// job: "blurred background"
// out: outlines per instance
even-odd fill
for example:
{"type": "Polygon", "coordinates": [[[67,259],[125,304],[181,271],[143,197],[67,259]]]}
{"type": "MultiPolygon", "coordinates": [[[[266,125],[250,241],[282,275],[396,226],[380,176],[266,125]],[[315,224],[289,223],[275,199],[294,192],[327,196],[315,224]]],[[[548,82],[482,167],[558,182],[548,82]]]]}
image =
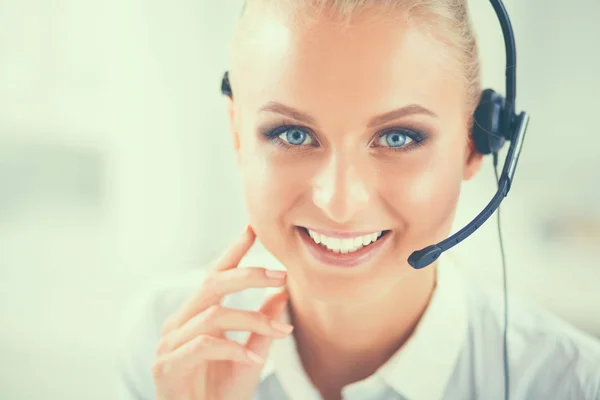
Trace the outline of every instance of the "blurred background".
{"type": "MultiPolygon", "coordinates": [[[[0,0],[0,399],[110,399],[116,378],[114,355],[121,312],[144,284],[190,269],[200,268],[238,234],[245,220],[224,105],[219,89],[221,75],[227,68],[227,46],[243,1],[173,0],[92,0],[0,0]]],[[[600,140],[597,130],[600,59],[600,2],[595,0],[549,1],[505,1],[516,32],[518,48],[518,109],[530,111],[532,120],[512,191],[501,209],[511,291],[552,311],[600,338],[600,266],[595,253],[600,244],[600,140]]],[[[485,285],[499,287],[502,279],[495,215],[479,232],[453,251],[465,270],[485,285]]],[[[472,14],[480,41],[485,85],[504,92],[504,49],[499,25],[487,0],[472,0],[472,14]]],[[[456,229],[476,215],[496,189],[489,158],[477,179],[465,184],[456,221],[456,229]]]]}

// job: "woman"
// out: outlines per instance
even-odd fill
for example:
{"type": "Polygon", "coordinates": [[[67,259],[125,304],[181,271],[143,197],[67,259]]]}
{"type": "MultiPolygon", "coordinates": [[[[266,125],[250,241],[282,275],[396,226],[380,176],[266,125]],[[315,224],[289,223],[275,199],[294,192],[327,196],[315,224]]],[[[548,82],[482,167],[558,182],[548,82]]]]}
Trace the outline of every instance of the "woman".
{"type": "MultiPolygon", "coordinates": [[[[131,325],[123,366],[129,398],[174,400],[311,399],[494,399],[504,397],[502,362],[502,308],[497,300],[460,280],[445,256],[424,270],[413,270],[406,261],[411,252],[446,238],[450,232],[462,182],[476,175],[483,161],[471,142],[472,115],[481,94],[477,49],[464,0],[331,1],[249,0],[233,40],[230,78],[234,96],[227,101],[236,152],[243,178],[250,227],[200,281],[152,297],[155,307],[131,325]],[[257,237],[285,269],[276,270],[259,267],[237,268],[257,237]],[[264,288],[282,288],[263,301],[264,288]]],[[[512,306],[510,333],[510,394],[512,399],[600,399],[600,346],[591,339],[541,311],[512,306]]]]}

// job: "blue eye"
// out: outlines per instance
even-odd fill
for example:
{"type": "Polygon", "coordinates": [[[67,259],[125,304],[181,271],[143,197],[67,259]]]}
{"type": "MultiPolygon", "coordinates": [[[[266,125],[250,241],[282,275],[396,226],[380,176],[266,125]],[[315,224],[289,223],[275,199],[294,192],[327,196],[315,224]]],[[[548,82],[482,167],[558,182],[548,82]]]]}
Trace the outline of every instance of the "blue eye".
{"type": "Polygon", "coordinates": [[[411,132],[403,129],[390,131],[381,135],[377,140],[377,145],[384,147],[398,148],[403,147],[412,142],[415,141],[411,132]]]}
{"type": "Polygon", "coordinates": [[[308,150],[312,147],[319,147],[319,143],[309,129],[292,125],[282,125],[282,126],[262,132],[265,137],[276,145],[282,148],[286,151],[301,151],[308,150]]]}
{"type": "Polygon", "coordinates": [[[294,146],[311,145],[313,144],[313,138],[305,131],[301,129],[295,128],[289,128],[282,132],[278,137],[283,140],[287,143],[294,146]]]}

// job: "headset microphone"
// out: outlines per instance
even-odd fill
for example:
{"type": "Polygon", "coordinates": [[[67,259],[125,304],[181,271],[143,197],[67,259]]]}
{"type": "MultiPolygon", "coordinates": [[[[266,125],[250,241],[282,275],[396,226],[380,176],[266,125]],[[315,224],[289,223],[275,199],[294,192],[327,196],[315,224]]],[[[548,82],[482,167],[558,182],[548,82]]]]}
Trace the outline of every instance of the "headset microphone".
{"type": "Polygon", "coordinates": [[[523,142],[529,119],[529,115],[524,112],[517,117],[516,123],[517,128],[515,137],[512,140],[504,167],[498,185],[498,189],[495,195],[485,208],[467,225],[458,232],[439,243],[414,252],[410,255],[408,261],[411,266],[416,269],[424,268],[433,262],[445,251],[456,245],[465,239],[477,230],[497,209],[500,205],[504,197],[506,197],[510,189],[523,142]]]}
{"type": "Polygon", "coordinates": [[[504,166],[498,184],[498,190],[490,202],[472,221],[459,231],[439,243],[414,252],[408,257],[408,262],[414,269],[421,269],[433,263],[445,251],[453,247],[475,232],[499,207],[503,199],[507,196],[512,184],[516,168],[529,122],[529,115],[525,112],[515,115],[514,110],[516,94],[516,47],[514,41],[514,36],[510,20],[501,0],[490,0],[502,28],[505,43],[506,57],[506,101],[502,96],[490,89],[483,90],[477,109],[474,113],[474,122],[472,136],[477,151],[483,154],[493,154],[496,162],[498,152],[502,147],[505,141],[510,141],[510,146],[507,153],[504,166]]]}

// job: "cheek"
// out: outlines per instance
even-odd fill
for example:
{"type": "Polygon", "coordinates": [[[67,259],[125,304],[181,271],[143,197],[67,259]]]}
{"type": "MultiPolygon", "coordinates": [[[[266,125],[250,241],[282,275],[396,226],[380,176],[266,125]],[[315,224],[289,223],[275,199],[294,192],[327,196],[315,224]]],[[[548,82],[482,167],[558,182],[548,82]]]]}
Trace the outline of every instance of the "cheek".
{"type": "Polygon", "coordinates": [[[248,147],[240,159],[240,167],[244,185],[244,193],[249,221],[262,244],[271,254],[286,266],[290,266],[296,264],[291,258],[294,253],[290,246],[297,231],[290,229],[290,223],[293,219],[294,211],[301,202],[301,198],[307,191],[307,168],[300,168],[302,163],[284,162],[284,158],[290,156],[271,144],[258,142],[253,147],[248,147]]]}
{"type": "Polygon", "coordinates": [[[432,165],[409,178],[405,185],[406,189],[404,193],[407,202],[411,205],[413,210],[426,210],[429,212],[433,212],[446,204],[454,202],[460,188],[461,176],[460,170],[444,163],[440,163],[440,165],[432,165]]]}
{"type": "Polygon", "coordinates": [[[452,152],[445,151],[438,154],[432,154],[428,159],[411,166],[404,166],[404,173],[386,178],[388,182],[393,182],[389,187],[388,198],[396,211],[402,218],[411,232],[428,232],[432,234],[432,230],[440,230],[449,229],[459,197],[462,177],[462,169],[461,158],[452,152]]]}
{"type": "Polygon", "coordinates": [[[303,189],[301,183],[304,179],[302,176],[303,170],[299,168],[294,168],[294,164],[282,162],[281,151],[272,144],[253,139],[246,142],[242,149],[240,161],[240,169],[242,176],[247,207],[251,222],[257,225],[279,223],[276,219],[283,219],[293,205],[303,189]]]}

